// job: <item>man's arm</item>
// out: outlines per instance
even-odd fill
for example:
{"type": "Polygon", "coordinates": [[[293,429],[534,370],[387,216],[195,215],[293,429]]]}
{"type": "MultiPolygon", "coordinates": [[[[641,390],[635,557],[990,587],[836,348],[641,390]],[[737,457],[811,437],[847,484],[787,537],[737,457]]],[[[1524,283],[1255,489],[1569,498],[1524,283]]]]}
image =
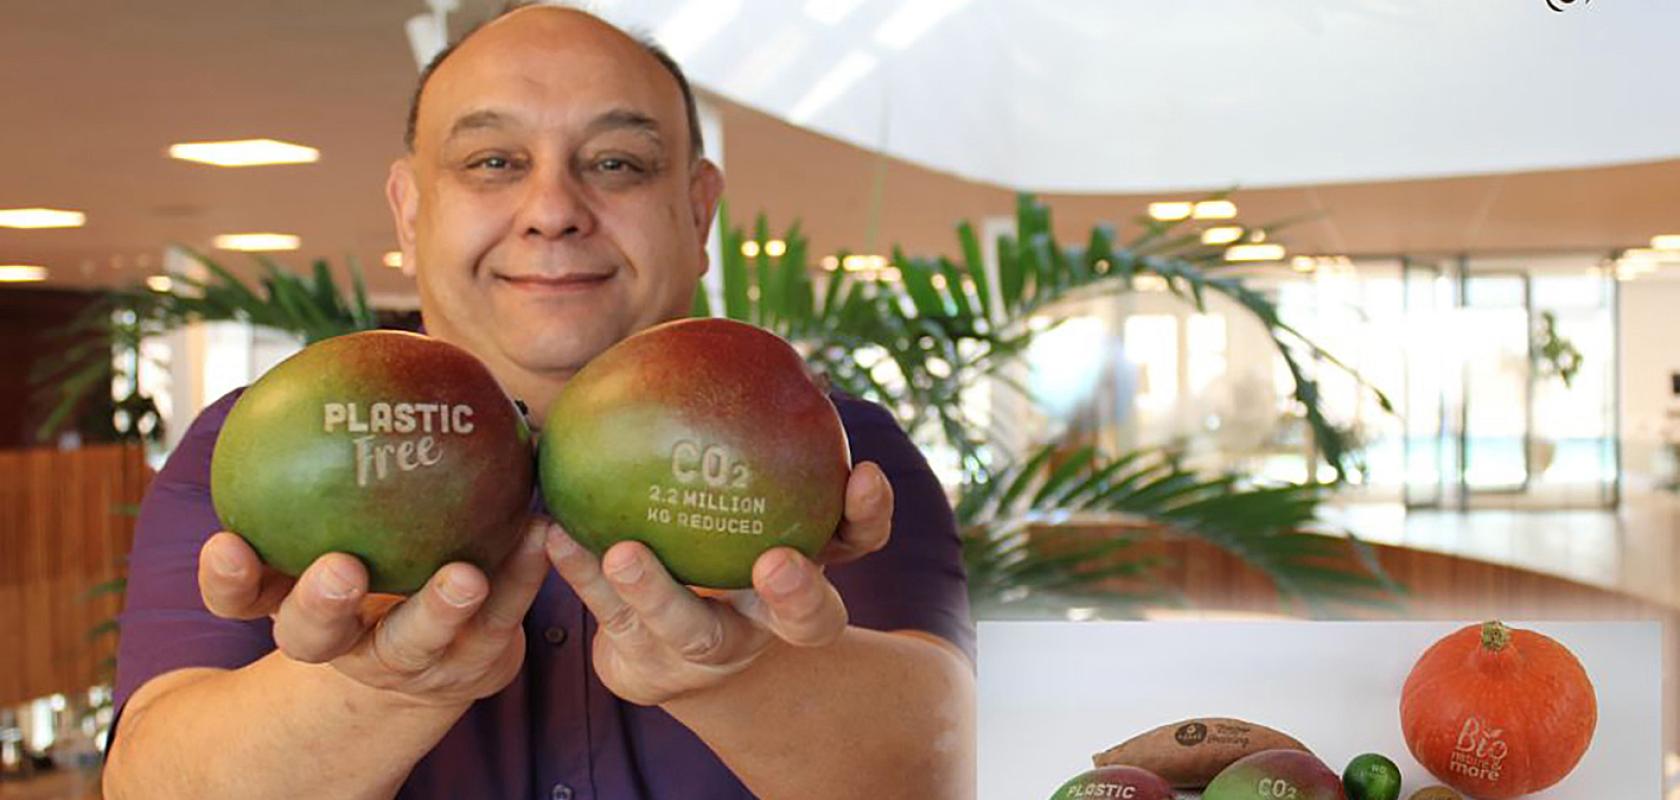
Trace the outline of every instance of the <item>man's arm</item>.
{"type": "MultiPolygon", "coordinates": [[[[697,733],[753,792],[763,798],[966,798],[973,795],[974,749],[973,679],[968,662],[955,647],[930,634],[874,631],[847,625],[846,606],[820,566],[790,548],[773,548],[754,563],[753,589],[703,597],[673,581],[650,549],[638,542],[620,542],[598,558],[557,530],[550,534],[549,558],[599,622],[592,661],[604,684],[621,698],[644,705],[659,705],[697,733]]],[[[892,488],[878,466],[864,461],[855,468],[847,486],[845,516],[831,550],[852,558],[884,547],[892,530],[892,488]]]]}
{"type": "Polygon", "coordinates": [[[500,567],[493,582],[469,564],[446,564],[421,591],[405,599],[367,595],[367,574],[358,560],[343,554],[324,555],[295,582],[264,569],[255,553],[238,537],[222,532],[206,542],[200,556],[199,582],[206,606],[219,616],[245,619],[273,615],[276,651],[237,670],[181,669],[153,678],[136,691],[126,706],[103,778],[107,798],[377,798],[393,796],[415,764],[438,743],[474,700],[500,690],[519,672],[525,652],[522,620],[547,573],[541,547],[548,522],[534,520],[522,544],[500,567]]]}
{"type": "Polygon", "coordinates": [[[330,666],[298,662],[277,651],[236,671],[192,667],[152,679],[133,695],[124,713],[123,732],[112,745],[103,780],[105,796],[113,800],[136,798],[392,798],[415,763],[438,742],[467,707],[420,705],[394,693],[370,688],[346,677],[330,666]]]}
{"type": "Polygon", "coordinates": [[[668,702],[662,707],[697,733],[755,794],[763,798],[973,798],[975,791],[973,676],[965,656],[943,640],[918,632],[892,633],[849,627],[836,643],[816,649],[774,645],[741,674],[712,688],[668,702]]]}

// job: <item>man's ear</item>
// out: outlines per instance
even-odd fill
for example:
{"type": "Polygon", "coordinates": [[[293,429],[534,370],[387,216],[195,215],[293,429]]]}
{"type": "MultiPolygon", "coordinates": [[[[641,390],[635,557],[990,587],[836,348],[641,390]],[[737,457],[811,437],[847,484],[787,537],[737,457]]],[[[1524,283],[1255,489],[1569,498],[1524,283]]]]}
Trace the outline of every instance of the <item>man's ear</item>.
{"type": "Polygon", "coordinates": [[[724,178],[720,169],[710,161],[702,158],[696,166],[690,185],[690,204],[695,228],[699,234],[699,246],[703,275],[709,264],[707,259],[706,246],[724,186],[724,178]]]}
{"type": "Polygon", "coordinates": [[[406,157],[397,159],[390,167],[386,188],[386,197],[393,216],[394,225],[402,258],[401,271],[408,277],[414,277],[416,269],[415,224],[419,207],[418,189],[410,160],[406,157]]]}

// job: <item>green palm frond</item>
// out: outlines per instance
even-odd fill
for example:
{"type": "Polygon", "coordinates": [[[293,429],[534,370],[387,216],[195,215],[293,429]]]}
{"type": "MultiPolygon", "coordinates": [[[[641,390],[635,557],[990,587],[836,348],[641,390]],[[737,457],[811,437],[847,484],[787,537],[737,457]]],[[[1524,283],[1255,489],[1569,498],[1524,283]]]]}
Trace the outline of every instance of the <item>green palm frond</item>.
{"type": "MultiPolygon", "coordinates": [[[[1180,233],[1176,223],[1146,221],[1138,238],[1122,246],[1113,231],[1099,225],[1079,248],[1054,241],[1049,208],[1025,193],[1018,198],[1015,235],[998,237],[996,281],[989,277],[972,224],[961,222],[956,229],[961,259],[912,257],[894,247],[893,261],[901,280],[890,282],[861,278],[844,270],[829,272],[820,288],[812,281],[805,240],[795,225],[782,236],[788,250],[774,258],[762,246],[751,260],[741,252],[748,234],[730,224],[727,207],[721,211],[723,315],[764,326],[802,346],[812,364],[844,391],[884,404],[914,433],[933,432],[960,455],[967,473],[984,472],[982,426],[967,415],[959,398],[982,381],[999,379],[1005,366],[1019,358],[1037,335],[1027,321],[1070,300],[1131,292],[1138,276],[1157,276],[1178,297],[1202,310],[1210,293],[1228,298],[1256,318],[1269,333],[1295,381],[1293,393],[1323,457],[1344,480],[1354,457],[1349,437],[1325,415],[1313,366],[1353,371],[1282,320],[1275,303],[1223,269],[1223,246],[1204,245],[1197,233],[1180,233]],[[883,353],[882,363],[858,364],[858,351],[883,353]]],[[[762,214],[754,221],[754,242],[770,241],[769,225],[762,214]]],[[[1384,409],[1393,412],[1389,398],[1354,374],[1384,409]]],[[[697,314],[712,312],[703,290],[693,304],[697,314]]]]}
{"type": "Polygon", "coordinates": [[[1000,467],[983,479],[964,485],[956,509],[971,577],[971,592],[977,604],[1046,593],[1065,597],[1121,596],[1136,602],[1159,599],[1159,589],[1144,583],[1141,595],[1116,578],[1135,579],[1162,565],[1159,559],[1128,554],[1140,541],[1165,535],[1194,537],[1230,552],[1267,577],[1283,599],[1319,610],[1334,604],[1381,605],[1400,591],[1358,539],[1324,530],[1316,512],[1329,488],[1320,484],[1253,486],[1232,475],[1203,475],[1187,469],[1168,451],[1137,451],[1110,458],[1089,447],[1072,450],[1053,444],[1042,446],[1022,463],[1000,467]],[[1073,525],[1118,531],[1095,538],[1054,529],[1073,525]]]}
{"type": "MultiPolygon", "coordinates": [[[[769,255],[770,227],[762,214],[753,223],[751,240],[761,244],[751,258],[741,252],[750,235],[721,211],[723,315],[767,327],[790,341],[840,390],[883,404],[919,439],[930,435],[959,453],[965,478],[957,504],[972,595],[977,606],[1044,609],[1089,604],[1126,611],[1140,603],[1173,603],[1183,600],[1151,580],[1163,564],[1138,544],[1139,531],[1196,537],[1233,553],[1268,577],[1285,599],[1310,605],[1377,602],[1397,589],[1358,540],[1322,531],[1315,513],[1328,488],[1320,485],[1259,487],[1227,475],[1205,476],[1185,469],[1164,450],[1107,456],[1090,449],[1064,453],[1048,445],[1017,461],[986,442],[986,426],[969,417],[961,398],[984,381],[1033,396],[1008,374],[1039,333],[1028,321],[1039,315],[1057,321],[1056,307],[1069,301],[1132,292],[1141,276],[1157,276],[1175,296],[1201,310],[1211,294],[1229,299],[1265,326],[1295,381],[1294,394],[1321,454],[1343,480],[1356,455],[1349,439],[1324,413],[1313,369],[1326,367],[1353,372],[1281,319],[1276,304],[1226,268],[1223,246],[1203,245],[1200,234],[1176,223],[1140,220],[1141,233],[1125,244],[1107,227],[1095,227],[1080,247],[1054,241],[1049,208],[1027,194],[1019,196],[1014,234],[996,239],[996,272],[988,271],[976,229],[965,221],[956,227],[959,257],[914,258],[894,247],[898,281],[882,281],[841,270],[814,271],[806,261],[807,245],[796,224],[781,236],[788,249],[778,257],[769,255]],[[1097,539],[1058,523],[1072,519],[1129,522],[1115,534],[1097,539]]],[[[696,314],[710,314],[712,307],[702,290],[694,300],[696,314]]],[[[1361,381],[1384,409],[1393,410],[1385,395],[1361,381]]],[[[1270,234],[1289,222],[1254,229],[1270,234]]]]}
{"type": "MultiPolygon", "coordinates": [[[[39,363],[31,377],[38,401],[52,407],[36,436],[44,442],[63,427],[88,395],[109,385],[114,372],[131,380],[140,368],[141,342],[195,322],[239,321],[292,334],[307,343],[377,326],[358,262],[350,261],[352,292],[345,297],[325,260],[315,261],[309,274],[298,274],[265,257],[257,257],[260,273],[255,282],[247,282],[207,255],[181,248],[204,268],[207,277],[172,276],[177,288],[161,293],[139,284],[109,292],[54,335],[78,343],[68,348],[65,358],[39,363]]],[[[150,399],[136,393],[118,403],[136,429],[142,417],[156,421],[147,436],[156,439],[162,436],[161,418],[150,399]]]]}

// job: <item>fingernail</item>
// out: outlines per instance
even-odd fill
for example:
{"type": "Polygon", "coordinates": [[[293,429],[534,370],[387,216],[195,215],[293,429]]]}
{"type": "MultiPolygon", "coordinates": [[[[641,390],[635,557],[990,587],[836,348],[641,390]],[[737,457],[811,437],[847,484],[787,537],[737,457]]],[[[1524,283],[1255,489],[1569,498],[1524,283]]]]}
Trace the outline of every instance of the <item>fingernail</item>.
{"type": "Polygon", "coordinates": [[[879,500],[883,498],[890,489],[887,479],[883,472],[877,470],[871,483],[872,499],[879,500]]]}
{"type": "Polygon", "coordinates": [[[349,598],[353,592],[353,577],[342,567],[329,563],[323,570],[318,585],[323,595],[332,600],[341,600],[349,598]]]}
{"type": "Polygon", "coordinates": [[[608,574],[614,581],[623,584],[633,584],[640,580],[644,572],[640,557],[632,556],[614,559],[616,563],[608,574]]]}
{"type": "Polygon", "coordinates": [[[448,575],[438,584],[438,593],[449,604],[456,607],[462,607],[468,605],[476,599],[476,589],[455,575],[448,575]]]}
{"type": "Polygon", "coordinates": [[[525,549],[529,551],[534,552],[543,550],[548,539],[549,532],[553,526],[551,525],[544,525],[535,529],[527,538],[525,542],[525,549]]]}
{"type": "Polygon", "coordinates": [[[579,546],[567,536],[562,534],[558,526],[551,524],[546,528],[546,548],[552,560],[562,560],[571,556],[577,551],[579,546]]]}
{"type": "Polygon", "coordinates": [[[230,554],[216,550],[211,552],[210,559],[212,568],[217,574],[227,577],[237,577],[243,573],[243,565],[230,554]]]}
{"type": "Polygon", "coordinates": [[[775,566],[767,577],[766,582],[767,588],[775,594],[784,596],[792,594],[804,586],[806,579],[805,572],[793,557],[784,554],[779,565],[775,566]]]}

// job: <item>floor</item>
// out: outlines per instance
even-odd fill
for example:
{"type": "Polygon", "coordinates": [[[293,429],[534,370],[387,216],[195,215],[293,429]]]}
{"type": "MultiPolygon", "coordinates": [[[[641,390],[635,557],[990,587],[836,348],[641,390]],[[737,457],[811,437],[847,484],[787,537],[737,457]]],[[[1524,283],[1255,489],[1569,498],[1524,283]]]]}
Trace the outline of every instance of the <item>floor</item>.
{"type": "Polygon", "coordinates": [[[1355,503],[1329,507],[1324,516],[1334,524],[1371,541],[1462,556],[1546,573],[1621,592],[1680,609],[1680,496],[1665,491],[1628,495],[1620,511],[1537,511],[1481,510],[1465,512],[1439,511],[1406,511],[1399,503],[1355,503]]]}

